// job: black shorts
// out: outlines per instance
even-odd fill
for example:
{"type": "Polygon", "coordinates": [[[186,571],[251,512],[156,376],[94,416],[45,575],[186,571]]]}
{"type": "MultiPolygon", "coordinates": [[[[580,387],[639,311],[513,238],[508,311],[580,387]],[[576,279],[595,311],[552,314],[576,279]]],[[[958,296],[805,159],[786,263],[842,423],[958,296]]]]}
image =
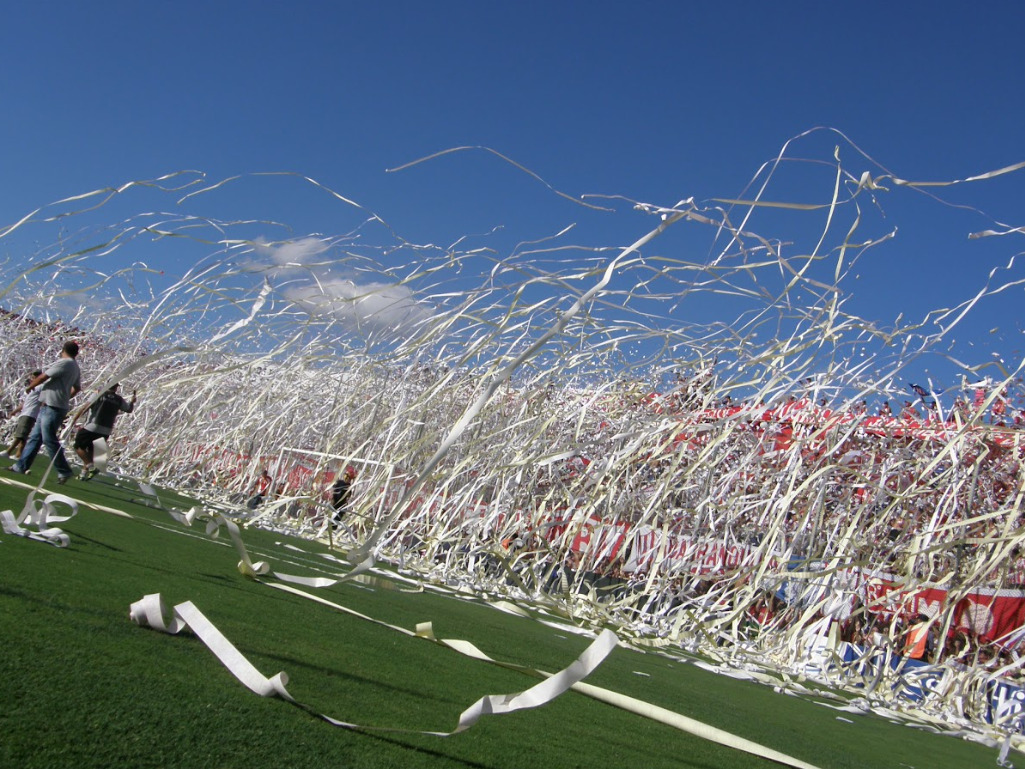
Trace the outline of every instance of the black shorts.
{"type": "Polygon", "coordinates": [[[76,435],[73,445],[75,449],[91,450],[95,441],[101,438],[107,437],[81,427],[76,435]]]}
{"type": "Polygon", "coordinates": [[[34,417],[23,415],[19,417],[13,434],[12,439],[17,439],[26,440],[35,424],[36,420],[34,417]]]}

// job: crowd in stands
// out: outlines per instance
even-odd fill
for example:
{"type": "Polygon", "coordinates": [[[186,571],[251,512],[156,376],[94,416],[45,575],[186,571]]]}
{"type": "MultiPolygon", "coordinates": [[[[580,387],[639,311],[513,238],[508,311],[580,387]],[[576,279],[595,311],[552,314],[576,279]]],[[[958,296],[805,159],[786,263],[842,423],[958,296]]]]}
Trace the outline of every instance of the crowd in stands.
{"type": "MultiPolygon", "coordinates": [[[[501,404],[481,419],[480,435],[501,434],[511,414],[535,414],[522,433],[463,449],[480,453],[479,459],[425,481],[401,523],[407,530],[400,541],[458,569],[484,546],[508,542],[507,560],[520,576],[529,575],[540,589],[591,593],[629,613],[669,617],[682,607],[705,614],[735,611],[741,599],[767,618],[802,612],[775,588],[750,584],[759,564],[776,558],[780,575],[788,564],[828,564],[841,557],[845,567],[894,574],[921,586],[938,583],[1001,590],[1025,587],[1025,554],[1011,540],[1021,526],[1020,507],[1025,411],[1012,405],[1017,395],[980,386],[954,396],[937,396],[908,382],[909,396],[872,404],[858,396],[834,406],[807,381],[795,393],[744,402],[717,392],[712,375],[683,379],[666,394],[625,395],[543,387],[507,391],[501,404]],[[671,557],[641,548],[639,532],[661,532],[675,548],[671,557]],[[503,475],[509,448],[535,460],[503,475]],[[475,528],[463,525],[470,509],[481,518],[475,528]],[[710,561],[709,542],[725,554],[710,561]],[[611,526],[622,535],[614,547],[611,526]],[[595,532],[584,537],[582,521],[595,532]]],[[[320,444],[307,439],[308,454],[274,452],[287,440],[303,444],[293,422],[263,423],[256,398],[238,404],[239,374],[218,381],[211,373],[211,394],[197,413],[187,388],[151,399],[119,438],[125,460],[149,471],[159,466],[168,485],[204,484],[250,495],[261,469],[270,469],[277,482],[252,508],[272,511],[273,496],[291,500],[283,508],[299,514],[328,508],[322,493],[334,472],[315,457],[320,444]],[[214,435],[225,415],[245,408],[249,426],[263,425],[268,441],[228,445],[214,435]],[[209,424],[175,432],[168,445],[154,444],[162,423],[198,418],[206,414],[209,424]]],[[[86,332],[0,313],[4,414],[17,413],[17,383],[72,335],[82,342],[85,380],[92,362],[112,352],[86,332]]],[[[473,391],[472,384],[456,382],[430,399],[422,395],[453,377],[419,370],[414,377],[399,378],[389,405],[422,397],[442,435],[473,391]]],[[[363,447],[364,458],[388,470],[363,473],[347,505],[361,514],[399,499],[411,476],[396,471],[391,457],[363,447]]],[[[999,658],[1010,649],[985,633],[954,628],[930,653],[999,658]]],[[[869,638],[885,626],[891,637],[908,618],[859,606],[839,618],[849,640],[869,638]]],[[[338,428],[350,433],[385,435],[390,411],[376,407],[359,412],[378,423],[338,428]]],[[[168,383],[196,381],[215,369],[164,362],[168,383]]],[[[265,386],[268,410],[275,402],[276,372],[255,371],[246,385],[265,386]]],[[[311,436],[327,430],[305,415],[311,436]]],[[[402,462],[415,468],[417,459],[409,453],[402,462]]]]}

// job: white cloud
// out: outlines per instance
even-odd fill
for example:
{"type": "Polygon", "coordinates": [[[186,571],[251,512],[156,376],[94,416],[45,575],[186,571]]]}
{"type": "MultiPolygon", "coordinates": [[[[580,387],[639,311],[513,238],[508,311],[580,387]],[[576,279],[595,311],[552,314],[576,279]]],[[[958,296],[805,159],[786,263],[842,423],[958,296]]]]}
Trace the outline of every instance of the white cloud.
{"type": "Polygon", "coordinates": [[[315,317],[340,321],[363,336],[372,337],[399,335],[411,332],[416,325],[434,316],[431,306],[416,299],[411,289],[401,284],[376,281],[358,282],[345,275],[345,266],[332,261],[324,256],[331,244],[313,236],[280,244],[255,243],[254,255],[243,264],[246,269],[263,272],[272,284],[276,284],[281,295],[315,317]]]}
{"type": "Polygon", "coordinates": [[[277,244],[270,244],[259,238],[254,243],[254,252],[257,256],[248,260],[244,264],[247,268],[266,269],[274,266],[285,267],[314,267],[308,264],[309,259],[324,253],[329,249],[330,243],[314,237],[307,237],[277,244]]]}
{"type": "Polygon", "coordinates": [[[316,285],[289,286],[282,291],[283,295],[312,315],[321,317],[328,316],[346,323],[368,335],[391,331],[397,333],[411,331],[415,325],[433,315],[429,307],[417,301],[407,287],[395,284],[375,283],[358,284],[351,280],[325,280],[316,285]]]}

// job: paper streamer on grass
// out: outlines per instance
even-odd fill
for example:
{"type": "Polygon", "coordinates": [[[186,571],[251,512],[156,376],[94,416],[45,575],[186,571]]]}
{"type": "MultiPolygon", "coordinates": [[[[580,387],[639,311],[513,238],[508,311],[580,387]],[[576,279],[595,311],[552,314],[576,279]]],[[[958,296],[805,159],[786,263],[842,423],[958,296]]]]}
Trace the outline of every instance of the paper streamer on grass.
{"type": "MultiPolygon", "coordinates": [[[[464,731],[472,726],[483,715],[508,713],[523,709],[538,707],[556,698],[588,676],[607,656],[617,646],[617,637],[612,631],[604,630],[598,637],[571,665],[534,686],[515,695],[489,695],[482,698],[465,710],[460,716],[458,726],[452,734],[464,731]]],[[[446,645],[455,648],[449,641],[446,645]]],[[[436,733],[440,736],[448,736],[443,733],[436,733]]]]}
{"type": "Polygon", "coordinates": [[[130,618],[140,626],[153,628],[171,634],[176,634],[186,627],[190,628],[231,673],[248,688],[261,696],[279,696],[289,701],[295,702],[285,688],[288,682],[287,674],[281,672],[270,678],[263,676],[246,658],[205,616],[192,602],[184,602],[173,607],[173,612],[169,615],[160,594],[149,594],[130,606],[130,618]]]}
{"type": "Polygon", "coordinates": [[[798,769],[818,769],[815,765],[799,760],[746,739],[680,714],[629,696],[581,682],[575,685],[573,689],[585,695],[628,711],[676,728],[700,738],[738,750],[762,757],[775,762],[798,769]]]}
{"type": "MultiPolygon", "coordinates": [[[[799,769],[817,769],[817,767],[723,730],[633,697],[579,681],[570,686],[573,690],[592,698],[718,744],[765,758],[772,761],[799,769]]],[[[524,670],[529,669],[497,662],[482,652],[469,642],[456,640],[440,640],[441,643],[467,656],[483,661],[524,670]]],[[[429,633],[425,627],[420,633],[429,633]]]]}
{"type": "Polygon", "coordinates": [[[0,522],[5,533],[37,540],[60,547],[67,547],[70,543],[70,537],[61,529],[49,524],[66,522],[78,513],[78,502],[63,494],[49,494],[41,501],[35,499],[36,491],[31,491],[22,510],[16,518],[11,510],[0,511],[0,522]],[[55,506],[59,504],[67,506],[71,512],[65,516],[57,514],[55,506]]]}
{"type": "Polygon", "coordinates": [[[283,581],[318,588],[329,587],[357,577],[374,566],[373,558],[366,558],[354,567],[344,576],[337,578],[310,578],[272,571],[270,565],[264,561],[253,561],[243,540],[238,524],[219,511],[204,511],[194,507],[185,513],[171,512],[172,517],[190,527],[197,520],[206,521],[206,533],[213,538],[217,537],[222,528],[226,530],[240,558],[237,568],[241,574],[254,579],[263,576],[272,576],[283,581]]]}
{"type": "MultiPolygon", "coordinates": [[[[543,681],[519,693],[483,696],[460,714],[456,728],[451,731],[426,731],[374,726],[339,720],[318,712],[319,717],[336,726],[362,730],[416,733],[442,737],[452,736],[471,728],[484,715],[499,715],[542,706],[571,689],[590,697],[728,747],[750,753],[798,769],[817,769],[815,766],[660,707],[583,682],[617,646],[617,636],[605,629],[570,666],[554,674],[547,674],[524,666],[498,662],[467,641],[451,639],[436,639],[429,623],[422,623],[414,633],[395,627],[403,633],[434,641],[473,659],[543,676],[543,681]]],[[[159,594],[150,594],[130,606],[130,618],[141,626],[176,634],[187,627],[191,628],[230,672],[252,691],[263,696],[279,696],[290,702],[296,702],[286,689],[288,678],[284,671],[268,679],[258,671],[190,601],[176,605],[170,616],[159,594]]],[[[315,600],[348,611],[325,600],[306,595],[315,600]]],[[[287,586],[277,586],[290,592],[303,593],[287,586]]]]}
{"type": "MultiPolygon", "coordinates": [[[[754,742],[658,706],[606,689],[582,683],[582,676],[571,683],[570,687],[579,693],[727,747],[760,756],[796,769],[818,769],[813,765],[754,742]]],[[[375,619],[317,595],[308,593],[286,584],[266,583],[271,587],[303,597],[349,615],[380,625],[407,635],[413,635],[436,642],[470,658],[526,673],[546,677],[547,681],[527,691],[533,693],[516,702],[525,702],[540,695],[551,680],[550,674],[525,666],[495,660],[468,641],[457,639],[437,639],[431,622],[420,623],[412,633],[404,628],[375,619]]],[[[585,658],[590,659],[591,650],[605,637],[612,636],[607,642],[619,641],[610,631],[604,630],[577,662],[585,658]]],[[[503,603],[499,610],[525,617],[521,608],[503,603]]],[[[566,672],[574,669],[575,663],[561,673],[563,683],[572,680],[572,674],[566,672]]],[[[484,698],[472,707],[491,707],[489,698],[484,698]]],[[[465,712],[459,721],[469,717],[472,708],[465,712]]]]}
{"type": "MultiPolygon", "coordinates": [[[[229,671],[250,690],[262,696],[278,696],[290,702],[298,704],[286,689],[288,678],[284,671],[268,678],[259,672],[203,614],[193,603],[187,602],[176,605],[170,615],[159,594],[149,594],[130,606],[130,618],[140,626],[153,628],[174,635],[189,627],[229,671]]],[[[353,729],[415,733],[445,737],[470,729],[483,715],[498,715],[524,709],[540,707],[559,696],[592,672],[617,645],[615,633],[606,630],[568,667],[533,687],[514,694],[484,696],[464,710],[455,729],[449,732],[412,730],[364,725],[338,720],[322,714],[317,715],[335,725],[353,729]]]]}

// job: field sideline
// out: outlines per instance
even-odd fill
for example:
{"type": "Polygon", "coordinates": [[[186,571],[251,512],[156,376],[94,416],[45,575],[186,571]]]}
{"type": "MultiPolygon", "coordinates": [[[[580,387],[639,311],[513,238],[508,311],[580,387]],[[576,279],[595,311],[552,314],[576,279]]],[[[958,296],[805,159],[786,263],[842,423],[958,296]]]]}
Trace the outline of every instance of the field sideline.
{"type": "MultiPolygon", "coordinates": [[[[212,540],[199,523],[188,529],[165,512],[144,505],[138,488],[105,477],[52,488],[82,501],[79,515],[61,526],[71,538],[67,549],[4,534],[0,540],[0,638],[4,650],[0,667],[0,766],[5,767],[339,767],[469,767],[487,769],[523,767],[772,767],[780,764],[721,746],[570,691],[540,708],[484,718],[467,732],[446,739],[401,731],[356,731],[330,726],[317,713],[366,726],[450,732],[464,709],[483,695],[521,692],[539,681],[523,673],[473,660],[444,647],[392,630],[380,622],[408,629],[430,621],[437,637],[468,640],[496,660],[547,671],[563,669],[589,645],[591,638],[496,610],[484,602],[381,577],[308,591],[378,621],[369,621],[269,587],[239,574],[236,553],[225,533],[212,540]],[[150,593],[160,593],[168,605],[190,600],[267,676],[286,671],[289,691],[302,706],[255,695],[242,686],[189,630],[174,636],[139,627],[129,620],[129,605],[150,593]],[[130,519],[88,507],[88,503],[126,512],[130,519]]],[[[825,769],[891,767],[955,769],[996,765],[997,749],[867,716],[845,713],[753,683],[710,673],[681,659],[619,647],[586,682],[672,710],[825,769]]],[[[325,577],[346,571],[324,557],[326,546],[261,530],[242,532],[250,553],[279,572],[325,577]]],[[[21,510],[28,492],[18,477],[0,477],[0,509],[21,510]]],[[[190,502],[167,493],[165,503],[188,506],[190,502]]],[[[24,481],[38,481],[39,469],[24,481]]]]}

